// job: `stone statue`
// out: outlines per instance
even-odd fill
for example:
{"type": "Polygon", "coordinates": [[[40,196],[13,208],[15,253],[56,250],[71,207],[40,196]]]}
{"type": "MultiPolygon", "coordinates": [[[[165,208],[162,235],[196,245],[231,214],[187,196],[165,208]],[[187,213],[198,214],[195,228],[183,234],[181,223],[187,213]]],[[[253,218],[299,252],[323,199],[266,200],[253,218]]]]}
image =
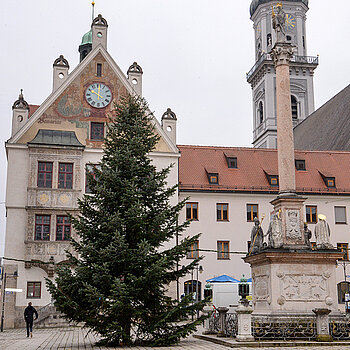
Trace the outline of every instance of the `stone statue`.
{"type": "Polygon", "coordinates": [[[311,231],[308,227],[307,223],[304,223],[304,230],[305,244],[310,248],[311,248],[311,244],[310,240],[312,236],[312,232],[311,231]]]}
{"type": "Polygon", "coordinates": [[[318,222],[315,228],[316,248],[319,249],[335,249],[331,243],[330,242],[330,229],[328,224],[326,221],[326,216],[325,216],[321,214],[319,215],[318,216],[318,222]]]}
{"type": "Polygon", "coordinates": [[[283,239],[282,222],[280,216],[280,212],[276,213],[278,214],[273,214],[269,225],[268,234],[269,238],[268,241],[268,246],[271,248],[281,248],[283,244],[283,239]]]}
{"type": "Polygon", "coordinates": [[[277,40],[276,41],[281,43],[286,41],[286,34],[285,30],[286,22],[286,14],[282,8],[282,4],[277,4],[276,10],[276,14],[273,9],[272,12],[272,24],[274,29],[276,33],[277,40]]]}
{"type": "Polygon", "coordinates": [[[260,224],[259,220],[256,216],[254,219],[254,225],[251,231],[251,246],[249,254],[253,254],[259,252],[263,247],[263,242],[264,238],[263,231],[260,224]]]}

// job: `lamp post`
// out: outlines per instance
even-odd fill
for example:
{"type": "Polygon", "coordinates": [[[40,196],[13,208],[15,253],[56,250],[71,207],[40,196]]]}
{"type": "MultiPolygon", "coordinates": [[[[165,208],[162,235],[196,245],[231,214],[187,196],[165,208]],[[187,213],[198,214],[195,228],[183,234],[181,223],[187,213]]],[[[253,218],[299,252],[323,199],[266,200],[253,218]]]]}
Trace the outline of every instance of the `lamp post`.
{"type": "Polygon", "coordinates": [[[5,273],[2,271],[2,279],[3,283],[2,290],[2,309],[1,320],[0,331],[3,332],[4,322],[4,315],[5,301],[6,287],[6,283],[7,277],[18,277],[18,273],[16,270],[13,274],[9,274],[5,273]]]}
{"type": "Polygon", "coordinates": [[[249,294],[249,283],[248,285],[247,280],[243,275],[241,279],[240,280],[238,287],[239,287],[238,292],[238,293],[241,298],[240,302],[245,306],[248,306],[249,304],[249,300],[248,302],[247,297],[249,294]]]}
{"type": "MultiPolygon", "coordinates": [[[[199,290],[198,286],[199,278],[198,274],[203,272],[203,267],[200,265],[199,267],[197,264],[196,269],[196,273],[197,271],[196,278],[196,303],[198,303],[199,299],[199,290]]],[[[197,310],[197,320],[199,317],[199,310],[197,310]]]]}

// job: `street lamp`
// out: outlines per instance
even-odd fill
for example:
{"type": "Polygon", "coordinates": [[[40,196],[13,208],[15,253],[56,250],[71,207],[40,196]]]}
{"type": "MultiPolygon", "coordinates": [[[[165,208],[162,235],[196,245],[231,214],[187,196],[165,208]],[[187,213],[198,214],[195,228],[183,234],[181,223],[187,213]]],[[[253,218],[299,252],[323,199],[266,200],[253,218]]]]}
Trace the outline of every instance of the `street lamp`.
{"type": "Polygon", "coordinates": [[[13,274],[9,274],[2,272],[2,278],[3,284],[2,293],[2,309],[1,320],[0,331],[3,332],[4,320],[4,315],[5,301],[6,287],[6,283],[7,277],[18,277],[18,272],[16,271],[15,270],[13,274]]]}
{"type": "Polygon", "coordinates": [[[243,275],[241,279],[240,280],[238,287],[239,287],[238,292],[239,296],[241,297],[241,301],[240,301],[244,306],[248,306],[249,302],[247,299],[247,297],[249,294],[249,283],[248,285],[247,280],[243,275]]]}
{"type": "MultiPolygon", "coordinates": [[[[198,286],[199,278],[198,274],[203,272],[203,267],[200,265],[199,267],[197,264],[196,269],[196,273],[197,271],[196,278],[196,303],[198,303],[199,299],[199,290],[198,286]]],[[[197,310],[197,320],[199,317],[199,310],[197,310]]]]}

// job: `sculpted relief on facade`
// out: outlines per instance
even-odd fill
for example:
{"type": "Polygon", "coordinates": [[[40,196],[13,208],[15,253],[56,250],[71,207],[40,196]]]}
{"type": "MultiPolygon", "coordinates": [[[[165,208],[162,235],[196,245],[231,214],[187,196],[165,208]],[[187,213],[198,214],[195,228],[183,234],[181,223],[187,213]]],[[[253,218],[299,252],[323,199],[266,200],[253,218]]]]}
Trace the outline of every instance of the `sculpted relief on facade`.
{"type": "Polygon", "coordinates": [[[295,209],[287,209],[286,212],[286,228],[287,226],[286,233],[286,238],[289,240],[302,240],[302,233],[300,227],[300,211],[295,209]]]}

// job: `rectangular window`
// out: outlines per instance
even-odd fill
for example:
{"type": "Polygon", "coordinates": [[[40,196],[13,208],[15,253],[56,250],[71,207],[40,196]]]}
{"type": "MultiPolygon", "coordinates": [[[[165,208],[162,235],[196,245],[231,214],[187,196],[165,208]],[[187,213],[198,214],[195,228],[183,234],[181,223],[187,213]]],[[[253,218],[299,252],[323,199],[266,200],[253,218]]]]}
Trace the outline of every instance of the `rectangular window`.
{"type": "Polygon", "coordinates": [[[97,63],[96,72],[97,77],[101,77],[102,75],[102,65],[101,63],[97,63]]]}
{"type": "Polygon", "coordinates": [[[195,259],[199,257],[199,250],[198,252],[199,246],[199,242],[197,239],[191,246],[187,253],[187,258],[190,259],[195,259]]]}
{"type": "Polygon", "coordinates": [[[198,220],[198,202],[194,202],[190,203],[191,202],[187,203],[186,204],[186,220],[198,220]]]}
{"type": "Polygon", "coordinates": [[[88,183],[88,178],[87,174],[90,174],[96,181],[97,177],[97,173],[96,170],[101,170],[101,166],[97,164],[95,165],[91,164],[87,164],[86,167],[86,174],[85,189],[85,193],[92,193],[88,183]]]}
{"type": "Polygon", "coordinates": [[[27,298],[41,298],[41,282],[27,282],[27,298]]]}
{"type": "Polygon", "coordinates": [[[73,164],[71,163],[59,163],[58,180],[58,188],[68,189],[72,189],[73,175],[73,164]]]}
{"type": "Polygon", "coordinates": [[[208,174],[209,184],[218,184],[218,174],[208,174]]]}
{"type": "Polygon", "coordinates": [[[326,178],[326,186],[329,187],[335,187],[335,178],[326,178]]]}
{"type": "Polygon", "coordinates": [[[52,188],[52,175],[53,163],[51,162],[38,162],[38,173],[37,186],[41,188],[52,188]]]}
{"type": "Polygon", "coordinates": [[[104,139],[104,123],[96,122],[91,122],[91,134],[90,139],[92,140],[99,141],[103,141],[104,139]]]}
{"type": "Polygon", "coordinates": [[[228,204],[226,203],[218,203],[217,205],[216,203],[217,215],[217,221],[228,221],[228,204]]]}
{"type": "Polygon", "coordinates": [[[306,222],[309,223],[317,223],[317,206],[306,206],[306,222]]]}
{"type": "Polygon", "coordinates": [[[70,218],[67,216],[57,216],[56,227],[56,240],[59,241],[65,241],[70,240],[71,234],[71,225],[70,218]]]}
{"type": "Polygon", "coordinates": [[[295,160],[295,164],[296,170],[301,171],[305,171],[306,169],[305,160],[295,160]]]}
{"type": "Polygon", "coordinates": [[[335,211],[335,223],[338,224],[345,224],[347,223],[346,218],[346,207],[344,206],[336,206],[334,207],[335,211]]]}
{"type": "Polygon", "coordinates": [[[255,217],[258,218],[258,204],[247,204],[247,221],[249,222],[253,222],[255,217]]]}
{"type": "Polygon", "coordinates": [[[348,261],[349,260],[348,247],[348,243],[337,243],[337,247],[338,251],[343,252],[344,254],[344,255],[343,259],[340,260],[344,260],[348,261]]]}
{"type": "Polygon", "coordinates": [[[270,185],[274,187],[277,187],[279,185],[278,176],[271,176],[269,177],[270,183],[270,185]]]}
{"type": "Polygon", "coordinates": [[[36,215],[35,218],[35,240],[40,240],[49,241],[50,239],[50,215],[36,215]]]}
{"type": "Polygon", "coordinates": [[[230,258],[229,255],[229,241],[217,241],[217,259],[220,260],[227,260],[230,258]]]}
{"type": "Polygon", "coordinates": [[[225,158],[227,159],[228,168],[237,168],[237,158],[235,157],[229,157],[225,158]]]}

